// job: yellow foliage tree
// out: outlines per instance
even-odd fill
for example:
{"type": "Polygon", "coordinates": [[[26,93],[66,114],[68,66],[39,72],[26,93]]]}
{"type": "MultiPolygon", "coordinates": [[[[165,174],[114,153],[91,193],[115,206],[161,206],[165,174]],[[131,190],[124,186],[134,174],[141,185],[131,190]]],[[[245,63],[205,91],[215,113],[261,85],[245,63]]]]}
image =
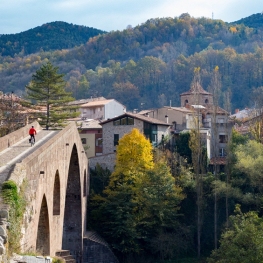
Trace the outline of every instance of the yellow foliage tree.
{"type": "Polygon", "coordinates": [[[113,186],[116,182],[120,180],[120,175],[122,175],[122,180],[129,179],[134,176],[138,175],[138,174],[151,169],[154,167],[153,159],[152,146],[150,142],[138,129],[134,128],[131,132],[124,135],[119,141],[117,148],[116,164],[115,169],[110,178],[110,186],[113,186]]]}

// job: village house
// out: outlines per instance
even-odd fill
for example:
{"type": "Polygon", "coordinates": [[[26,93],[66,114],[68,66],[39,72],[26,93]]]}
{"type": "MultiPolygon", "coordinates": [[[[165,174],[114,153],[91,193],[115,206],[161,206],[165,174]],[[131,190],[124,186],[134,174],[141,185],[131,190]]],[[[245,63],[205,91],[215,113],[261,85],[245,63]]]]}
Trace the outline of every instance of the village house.
{"type": "Polygon", "coordinates": [[[102,126],[100,125],[98,120],[85,120],[80,122],[80,127],[78,128],[81,140],[87,156],[87,158],[100,155],[102,154],[102,126]]]}
{"type": "Polygon", "coordinates": [[[126,107],[122,104],[114,99],[102,99],[100,100],[93,100],[79,106],[80,113],[81,119],[90,119],[105,120],[116,117],[117,116],[126,112],[126,107]]]}
{"type": "Polygon", "coordinates": [[[144,116],[139,114],[132,113],[128,113],[128,112],[121,115],[111,119],[103,121],[99,124],[102,126],[103,144],[103,155],[95,157],[89,158],[89,163],[90,167],[94,169],[97,163],[103,167],[108,169],[113,170],[115,162],[116,153],[116,146],[118,145],[118,141],[126,134],[130,132],[135,127],[149,139],[153,146],[159,145],[166,136],[169,136],[170,132],[170,124],[153,118],[144,116]]]}

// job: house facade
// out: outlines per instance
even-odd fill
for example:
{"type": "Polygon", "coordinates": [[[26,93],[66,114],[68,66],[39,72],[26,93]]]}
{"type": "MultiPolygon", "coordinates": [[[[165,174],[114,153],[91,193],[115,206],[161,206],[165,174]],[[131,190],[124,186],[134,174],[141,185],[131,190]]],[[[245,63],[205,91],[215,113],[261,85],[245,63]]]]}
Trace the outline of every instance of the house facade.
{"type": "Polygon", "coordinates": [[[164,107],[156,109],[145,111],[147,110],[139,112],[139,114],[153,118],[160,120],[171,125],[173,131],[181,131],[185,129],[186,127],[186,120],[187,114],[193,113],[191,112],[194,111],[190,109],[185,107],[178,107],[164,106],[164,107]]]}
{"type": "Polygon", "coordinates": [[[130,132],[133,128],[137,128],[139,131],[145,135],[145,137],[149,139],[153,146],[160,144],[164,136],[169,136],[170,130],[170,125],[162,121],[149,117],[143,116],[139,114],[130,113],[126,113],[119,116],[109,120],[104,121],[100,123],[102,127],[103,133],[103,154],[111,153],[116,151],[116,147],[120,138],[121,138],[126,134],[130,132]]]}
{"type": "Polygon", "coordinates": [[[81,121],[80,123],[80,127],[78,128],[80,137],[87,156],[87,158],[100,155],[102,154],[102,126],[100,125],[98,120],[89,120],[87,121],[81,121]]]}
{"type": "Polygon", "coordinates": [[[116,154],[116,149],[118,142],[124,135],[128,133],[135,127],[149,139],[153,146],[156,146],[161,143],[164,138],[165,137],[170,135],[170,125],[162,121],[149,117],[144,116],[139,114],[129,113],[125,113],[121,115],[111,119],[99,123],[102,127],[103,147],[103,155],[89,158],[89,165],[93,170],[96,166],[96,164],[100,164],[103,168],[107,168],[112,171],[114,169],[116,154]]]}
{"type": "Polygon", "coordinates": [[[84,104],[80,105],[79,109],[81,114],[81,117],[83,120],[88,119],[106,120],[110,118],[113,118],[122,114],[126,112],[126,108],[124,105],[113,99],[101,99],[103,100],[98,100],[90,101],[84,104]]]}
{"type": "Polygon", "coordinates": [[[223,109],[218,106],[214,105],[213,99],[213,95],[207,92],[199,85],[194,89],[193,87],[187,92],[181,94],[181,106],[186,105],[190,109],[192,109],[192,113],[188,113],[186,117],[187,122],[186,126],[186,130],[189,130],[198,128],[200,132],[202,141],[205,146],[207,150],[207,156],[209,160],[210,168],[211,166],[213,171],[218,166],[224,166],[226,163],[227,147],[228,141],[230,137],[232,126],[229,120],[229,113],[223,109]]]}

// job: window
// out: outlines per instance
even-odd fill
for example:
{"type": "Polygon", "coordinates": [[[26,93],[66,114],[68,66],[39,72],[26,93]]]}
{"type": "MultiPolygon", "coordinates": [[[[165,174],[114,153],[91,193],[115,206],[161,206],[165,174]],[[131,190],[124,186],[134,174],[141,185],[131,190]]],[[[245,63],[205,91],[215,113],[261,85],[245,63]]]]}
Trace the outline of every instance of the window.
{"type": "Polygon", "coordinates": [[[228,154],[226,154],[226,149],[224,148],[220,148],[219,151],[219,155],[220,157],[224,157],[228,154]]]}
{"type": "Polygon", "coordinates": [[[120,119],[120,124],[123,125],[127,125],[127,118],[124,118],[120,119]]]}
{"type": "Polygon", "coordinates": [[[113,125],[115,126],[120,125],[134,125],[134,118],[130,117],[126,117],[113,121],[113,125]]]}
{"type": "Polygon", "coordinates": [[[173,124],[172,128],[174,130],[176,130],[176,125],[177,123],[175,121],[171,123],[173,124]]]}
{"type": "Polygon", "coordinates": [[[219,143],[227,143],[228,139],[228,136],[226,135],[219,135],[219,143]]]}
{"type": "Polygon", "coordinates": [[[82,144],[86,144],[87,143],[86,138],[81,138],[82,144]]]}
{"type": "Polygon", "coordinates": [[[113,125],[115,126],[120,125],[120,119],[113,121],[113,125]]]}
{"type": "Polygon", "coordinates": [[[128,121],[127,125],[134,125],[134,118],[128,117],[128,121]]]}
{"type": "Polygon", "coordinates": [[[114,134],[114,146],[118,145],[119,138],[119,134],[114,134]]]}
{"type": "Polygon", "coordinates": [[[102,147],[102,138],[98,138],[96,141],[96,146],[101,147],[102,147]]]}

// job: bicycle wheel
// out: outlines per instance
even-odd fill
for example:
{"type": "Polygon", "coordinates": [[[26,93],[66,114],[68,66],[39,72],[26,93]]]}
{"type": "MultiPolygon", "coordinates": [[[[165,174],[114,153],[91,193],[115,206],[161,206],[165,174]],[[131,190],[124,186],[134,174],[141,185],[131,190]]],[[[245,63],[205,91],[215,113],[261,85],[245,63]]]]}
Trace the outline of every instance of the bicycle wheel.
{"type": "Polygon", "coordinates": [[[31,138],[31,146],[33,146],[35,142],[35,139],[33,138],[31,138]]]}

